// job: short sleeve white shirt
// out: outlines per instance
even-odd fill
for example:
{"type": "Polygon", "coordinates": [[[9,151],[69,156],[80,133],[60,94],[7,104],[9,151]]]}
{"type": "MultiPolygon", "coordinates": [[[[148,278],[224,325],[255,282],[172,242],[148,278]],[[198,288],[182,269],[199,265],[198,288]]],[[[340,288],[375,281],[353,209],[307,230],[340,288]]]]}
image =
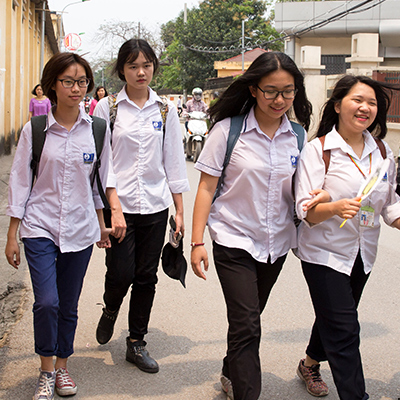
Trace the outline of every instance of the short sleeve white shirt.
{"type": "MultiPolygon", "coordinates": [[[[374,228],[360,226],[360,212],[353,218],[348,220],[342,228],[339,227],[343,221],[338,215],[315,225],[310,225],[305,221],[299,225],[297,254],[300,259],[310,263],[324,265],[350,276],[359,249],[363,260],[365,274],[370,272],[376,258],[380,226],[380,215],[389,226],[400,216],[400,207],[399,198],[395,192],[395,166],[393,154],[388,145],[384,143],[387,155],[390,160],[390,167],[388,172],[371,195],[362,202],[362,206],[371,206],[374,210],[374,228]]],[[[314,189],[321,188],[328,191],[331,197],[331,201],[356,197],[360,187],[365,178],[347,155],[351,155],[364,174],[368,175],[370,167],[370,154],[371,156],[371,170],[383,159],[376,142],[368,131],[364,132],[365,145],[361,158],[357,156],[351,148],[334,128],[326,137],[323,150],[331,150],[329,169],[325,175],[325,164],[322,157],[323,151],[320,140],[316,138],[306,145],[302,153],[296,177],[296,210],[299,218],[305,220],[307,213],[302,210],[303,204],[311,199],[309,192],[314,189]]]]}
{"type": "MultiPolygon", "coordinates": [[[[58,124],[51,110],[48,115],[46,138],[38,167],[37,179],[31,191],[32,175],[32,170],[30,166],[32,150],[32,131],[30,121],[26,124],[22,130],[10,174],[7,215],[21,220],[20,233],[20,238],[34,238],[43,237],[52,240],[60,249],[61,253],[81,251],[100,239],[100,229],[95,209],[103,209],[103,204],[98,192],[96,181],[92,189],[91,183],[96,157],[95,143],[92,131],[92,120],[82,109],[76,122],[70,131],[58,124]]],[[[107,126],[101,158],[102,163],[99,172],[101,181],[105,183],[108,175],[109,158],[111,154],[110,144],[110,132],[107,126]]]]}
{"type": "MultiPolygon", "coordinates": [[[[296,246],[296,229],[293,222],[294,202],[292,187],[292,177],[295,171],[299,154],[296,135],[286,115],[283,116],[282,121],[272,140],[260,130],[252,108],[245,121],[242,132],[235,146],[229,163],[225,170],[224,184],[220,195],[212,205],[208,220],[208,224],[211,238],[221,245],[246,250],[255,260],[266,263],[270,255],[272,264],[279,257],[285,255],[291,248],[296,246]]],[[[227,118],[216,124],[211,132],[195,168],[212,176],[219,177],[222,171],[231,119],[227,118]]]]}
{"type": "MultiPolygon", "coordinates": [[[[118,196],[120,200],[123,212],[135,214],[151,214],[167,209],[172,203],[172,193],[182,193],[190,190],[187,177],[180,124],[174,103],[168,101],[169,110],[166,121],[165,138],[163,134],[162,119],[159,107],[161,99],[153,90],[149,88],[149,98],[142,109],[129,99],[124,87],[118,95],[116,101],[118,107],[117,114],[112,134],[112,164],[106,187],[116,187],[118,196]]],[[[94,114],[109,121],[109,109],[108,98],[102,98],[97,105],[94,114]]]]}

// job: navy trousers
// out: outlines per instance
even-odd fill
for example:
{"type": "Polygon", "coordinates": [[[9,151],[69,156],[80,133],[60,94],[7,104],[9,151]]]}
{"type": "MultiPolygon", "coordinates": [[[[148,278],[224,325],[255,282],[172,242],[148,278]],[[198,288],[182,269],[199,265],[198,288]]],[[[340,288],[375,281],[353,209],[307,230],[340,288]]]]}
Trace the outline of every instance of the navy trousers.
{"type": "Polygon", "coordinates": [[[259,353],[259,348],[261,333],[260,315],[264,309],[273,286],[277,279],[287,255],[277,258],[276,263],[262,263],[257,261],[247,252],[241,249],[224,247],[214,242],[213,247],[214,261],[225,299],[229,323],[227,345],[227,354],[224,359],[222,373],[232,381],[234,396],[235,400],[255,400],[259,398],[261,391],[261,371],[259,353]]]}
{"type": "Polygon", "coordinates": [[[302,261],[302,267],[309,289],[316,316],[306,354],[319,362],[328,360],[339,396],[341,400],[365,400],[369,398],[365,391],[365,384],[359,347],[360,343],[360,326],[358,320],[357,308],[365,285],[370,274],[364,274],[363,263],[359,252],[355,262],[350,276],[326,266],[313,264],[302,261]]]}
{"type": "Polygon", "coordinates": [[[62,358],[67,358],[74,352],[73,346],[78,317],[78,303],[89,261],[92,253],[93,245],[81,251],[75,252],[61,253],[58,247],[50,239],[44,238],[23,238],[25,254],[29,267],[35,301],[33,306],[34,322],[35,353],[45,357],[56,356],[62,358]]]}

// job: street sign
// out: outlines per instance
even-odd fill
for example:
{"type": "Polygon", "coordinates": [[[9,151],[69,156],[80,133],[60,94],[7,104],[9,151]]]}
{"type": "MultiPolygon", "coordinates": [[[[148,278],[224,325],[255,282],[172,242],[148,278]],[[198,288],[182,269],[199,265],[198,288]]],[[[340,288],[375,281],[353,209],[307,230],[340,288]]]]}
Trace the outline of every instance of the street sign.
{"type": "Polygon", "coordinates": [[[65,48],[71,51],[74,51],[78,49],[81,45],[81,39],[79,35],[75,33],[68,33],[64,38],[64,44],[65,48]]]}

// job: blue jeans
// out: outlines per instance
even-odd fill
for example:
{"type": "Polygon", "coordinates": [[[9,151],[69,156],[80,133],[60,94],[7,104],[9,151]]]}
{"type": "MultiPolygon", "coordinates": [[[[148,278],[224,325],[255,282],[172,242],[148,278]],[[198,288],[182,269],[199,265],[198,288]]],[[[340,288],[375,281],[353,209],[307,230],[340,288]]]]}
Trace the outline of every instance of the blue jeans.
{"type": "Polygon", "coordinates": [[[77,312],[78,302],[87,268],[92,253],[93,245],[81,251],[75,252],[61,253],[58,247],[50,239],[44,238],[23,238],[25,254],[29,267],[35,300],[33,307],[34,323],[35,353],[45,357],[56,356],[60,358],[68,358],[73,352],[73,345],[78,317],[77,312]]]}

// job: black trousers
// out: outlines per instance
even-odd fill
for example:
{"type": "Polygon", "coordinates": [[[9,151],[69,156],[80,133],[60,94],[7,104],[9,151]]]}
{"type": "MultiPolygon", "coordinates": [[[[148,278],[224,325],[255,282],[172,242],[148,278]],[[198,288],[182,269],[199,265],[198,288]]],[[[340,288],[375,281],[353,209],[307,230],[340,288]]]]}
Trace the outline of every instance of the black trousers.
{"type": "Polygon", "coordinates": [[[156,284],[158,280],[157,275],[158,266],[165,237],[165,233],[168,215],[168,209],[157,213],[148,215],[134,214],[124,214],[127,225],[126,238],[120,243],[110,235],[112,247],[106,250],[106,262],[107,270],[105,278],[105,284],[104,301],[107,309],[112,311],[119,310],[125,296],[131,286],[131,294],[129,312],[129,331],[131,339],[142,340],[148,331],[148,324],[155,293],[156,284]]]}
{"type": "Polygon", "coordinates": [[[336,271],[329,267],[309,263],[302,261],[302,267],[309,289],[316,316],[306,354],[318,361],[328,360],[339,396],[341,400],[365,400],[369,398],[365,391],[365,384],[359,347],[360,341],[360,326],[358,320],[357,308],[365,285],[370,274],[365,274],[363,262],[359,253],[353,266],[350,276],[336,271]]]}
{"type": "Polygon", "coordinates": [[[281,257],[274,263],[262,263],[257,261],[248,253],[242,249],[224,247],[214,242],[213,247],[214,261],[225,299],[229,325],[227,343],[227,354],[224,359],[222,373],[232,381],[235,400],[258,400],[261,390],[261,372],[259,354],[259,348],[261,333],[260,316],[265,307],[270,293],[281,271],[286,255],[281,257]]]}

